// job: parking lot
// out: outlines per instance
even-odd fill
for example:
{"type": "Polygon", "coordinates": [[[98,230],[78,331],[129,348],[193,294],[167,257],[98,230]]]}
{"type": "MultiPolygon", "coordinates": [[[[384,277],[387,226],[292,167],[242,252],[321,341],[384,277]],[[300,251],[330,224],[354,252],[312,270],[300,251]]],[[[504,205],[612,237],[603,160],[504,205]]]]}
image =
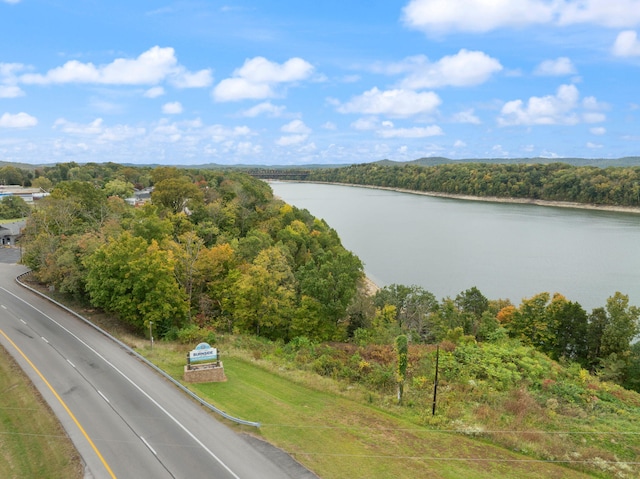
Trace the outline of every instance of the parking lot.
{"type": "Polygon", "coordinates": [[[21,254],[20,248],[13,246],[5,246],[0,248],[0,263],[7,263],[11,264],[20,262],[21,254]]]}

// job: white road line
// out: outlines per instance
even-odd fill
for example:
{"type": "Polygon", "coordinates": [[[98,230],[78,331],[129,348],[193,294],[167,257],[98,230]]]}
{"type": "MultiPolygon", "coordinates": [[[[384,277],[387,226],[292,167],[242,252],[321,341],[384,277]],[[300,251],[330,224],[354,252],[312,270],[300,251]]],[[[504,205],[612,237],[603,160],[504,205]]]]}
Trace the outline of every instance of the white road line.
{"type": "Polygon", "coordinates": [[[25,325],[27,325],[26,321],[25,321],[22,319],[19,320],[25,325]]]}
{"type": "Polygon", "coordinates": [[[77,369],[75,365],[68,359],[65,360],[75,369],[77,369]]]}
{"type": "Polygon", "coordinates": [[[41,337],[42,340],[48,344],[49,344],[49,342],[45,337],[41,337]]]}
{"type": "Polygon", "coordinates": [[[236,479],[240,479],[222,460],[201,441],[185,426],[176,418],[123,372],[88,344],[68,329],[58,322],[25,300],[2,287],[0,289],[27,305],[61,328],[101,359],[111,367],[143,395],[159,409],[200,446],[217,462],[236,479]]]}
{"type": "Polygon", "coordinates": [[[7,307],[3,304],[4,305],[0,305],[2,308],[3,309],[7,310],[7,307]]]}
{"type": "Polygon", "coordinates": [[[110,403],[109,399],[99,390],[97,390],[98,394],[108,403],[110,403]]]}
{"type": "Polygon", "coordinates": [[[152,447],[146,440],[144,437],[140,436],[140,438],[148,448],[156,457],[158,456],[156,452],[152,447]]]}

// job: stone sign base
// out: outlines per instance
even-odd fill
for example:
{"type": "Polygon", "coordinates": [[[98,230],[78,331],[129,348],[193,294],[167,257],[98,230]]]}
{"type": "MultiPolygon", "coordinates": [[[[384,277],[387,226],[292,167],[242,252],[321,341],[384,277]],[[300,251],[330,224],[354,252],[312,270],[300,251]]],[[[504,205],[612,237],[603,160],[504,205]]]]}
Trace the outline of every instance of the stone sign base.
{"type": "Polygon", "coordinates": [[[225,382],[227,379],[224,373],[224,370],[222,362],[213,363],[196,365],[185,365],[184,370],[184,375],[183,379],[187,382],[193,383],[216,382],[225,382]]]}

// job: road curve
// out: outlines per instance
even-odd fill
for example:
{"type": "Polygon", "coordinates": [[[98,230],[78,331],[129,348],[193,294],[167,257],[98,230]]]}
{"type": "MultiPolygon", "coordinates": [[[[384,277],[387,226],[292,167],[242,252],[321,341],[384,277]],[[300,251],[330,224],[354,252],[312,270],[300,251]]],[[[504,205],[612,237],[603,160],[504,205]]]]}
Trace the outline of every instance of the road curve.
{"type": "Polygon", "coordinates": [[[254,447],[253,443],[216,420],[211,414],[168,381],[109,339],[77,318],[16,284],[14,278],[27,269],[16,264],[0,264],[0,343],[16,360],[28,375],[60,420],[85,462],[87,478],[168,478],[275,479],[317,477],[280,452],[269,453],[269,447],[254,447]]]}

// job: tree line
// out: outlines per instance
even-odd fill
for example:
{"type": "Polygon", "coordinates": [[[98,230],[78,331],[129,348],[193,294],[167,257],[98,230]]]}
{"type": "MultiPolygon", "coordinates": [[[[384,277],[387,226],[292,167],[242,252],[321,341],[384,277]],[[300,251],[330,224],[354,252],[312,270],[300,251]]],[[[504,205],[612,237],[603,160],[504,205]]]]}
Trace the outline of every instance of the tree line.
{"type": "Polygon", "coordinates": [[[309,170],[308,181],[334,182],[387,187],[429,192],[487,197],[531,199],[636,207],[640,205],[640,167],[616,167],[600,168],[593,166],[574,166],[561,163],[539,164],[515,164],[469,163],[423,166],[410,164],[388,166],[375,163],[367,163],[344,167],[309,170]]]}
{"type": "Polygon", "coordinates": [[[374,343],[391,344],[398,335],[405,334],[415,343],[448,343],[460,344],[471,341],[481,344],[500,343],[509,338],[517,340],[520,344],[534,348],[555,360],[566,364],[575,363],[604,379],[618,383],[640,392],[640,343],[634,342],[640,331],[640,308],[631,305],[627,295],[617,292],[608,298],[605,305],[594,309],[589,313],[578,303],[569,300],[561,294],[544,292],[523,300],[516,306],[509,300],[489,300],[475,286],[460,293],[454,298],[448,297],[438,301],[433,294],[420,287],[393,284],[380,289],[373,297],[373,314],[363,328],[354,332],[354,340],[363,344],[374,343]]]}
{"type": "Polygon", "coordinates": [[[275,198],[267,184],[242,173],[207,170],[180,170],[168,167],[143,170],[137,176],[148,176],[153,189],[151,201],[139,207],[130,206],[123,199],[134,190],[130,168],[115,168],[105,175],[103,168],[62,166],[62,171],[53,170],[51,194],[37,202],[27,221],[22,242],[24,263],[33,269],[37,279],[63,292],[85,299],[95,306],[116,314],[120,320],[143,332],[153,323],[159,337],[170,337],[182,329],[194,326],[287,340],[296,336],[306,336],[319,340],[345,338],[345,312],[363,276],[361,260],[342,247],[338,235],[324,222],[275,198]],[[74,179],[64,180],[75,167],[74,179]]]}

